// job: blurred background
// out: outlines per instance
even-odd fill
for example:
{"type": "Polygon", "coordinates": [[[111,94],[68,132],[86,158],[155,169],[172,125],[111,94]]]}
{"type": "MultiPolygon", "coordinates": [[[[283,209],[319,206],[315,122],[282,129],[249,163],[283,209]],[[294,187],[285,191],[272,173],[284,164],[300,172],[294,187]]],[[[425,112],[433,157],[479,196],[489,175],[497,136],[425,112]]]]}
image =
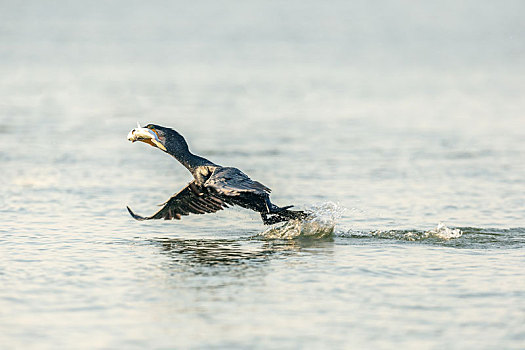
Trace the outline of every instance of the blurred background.
{"type": "MultiPolygon", "coordinates": [[[[435,224],[442,219],[457,225],[488,224],[519,227],[523,217],[524,140],[524,83],[525,23],[521,20],[522,2],[447,1],[415,3],[407,1],[334,1],[329,4],[316,1],[199,1],[190,3],[174,1],[110,1],[75,2],[3,1],[0,16],[0,97],[0,116],[3,126],[1,159],[17,158],[7,171],[17,184],[39,187],[50,181],[77,188],[88,182],[110,182],[127,183],[143,181],[142,174],[105,174],[103,161],[135,162],[134,153],[152,161],[158,171],[168,163],[159,152],[126,144],[125,135],[139,121],[171,126],[187,137],[193,151],[224,165],[237,165],[273,188],[280,199],[303,203],[315,195],[359,210],[353,215],[370,224],[371,216],[384,215],[396,220],[395,225],[435,224]],[[81,154],[86,153],[101,165],[81,174],[71,174],[71,159],[87,162],[81,154]],[[316,179],[304,182],[282,180],[283,176],[316,179]],[[29,167],[20,166],[26,158],[29,167]],[[401,207],[396,216],[389,214],[401,207]],[[38,171],[35,162],[43,162],[38,171]]],[[[172,181],[171,173],[180,169],[171,165],[163,182],[172,181]]]]}
{"type": "Polygon", "coordinates": [[[343,347],[350,343],[363,347],[489,347],[518,348],[523,339],[523,262],[517,249],[502,257],[500,247],[523,248],[525,205],[525,5],[524,1],[221,1],[0,1],[0,216],[0,280],[3,285],[0,342],[10,347],[130,347],[203,346],[198,329],[207,329],[207,346],[228,347],[343,347]],[[125,136],[138,122],[170,126],[186,137],[192,151],[222,165],[235,166],[273,189],[272,200],[279,205],[295,204],[300,209],[329,201],[346,210],[336,226],[334,242],[309,246],[243,241],[264,230],[256,214],[238,209],[207,216],[189,217],[180,222],[139,224],[130,219],[124,207],[128,204],[140,214],[148,214],[191,179],[185,168],[161,152],[143,144],[130,144],[125,136]],[[467,232],[456,243],[431,241],[426,248],[406,246],[406,229],[423,236],[441,222],[467,232]],[[440,279],[421,262],[452,271],[459,265],[484,267],[440,279]],[[443,245],[474,249],[468,257],[443,245]],[[468,298],[470,287],[488,299],[468,298]],[[506,268],[512,269],[495,284],[493,277],[506,268]],[[406,280],[388,290],[399,272],[406,280]],[[242,267],[230,267],[231,256],[238,256],[242,267]],[[260,274],[276,283],[260,287],[260,274]],[[294,293],[293,303],[277,291],[294,293]],[[319,252],[302,260],[305,249],[319,252]],[[274,325],[292,330],[284,336],[274,325]],[[238,317],[222,315],[236,309],[238,317]],[[428,297],[429,289],[442,296],[428,297]]]}

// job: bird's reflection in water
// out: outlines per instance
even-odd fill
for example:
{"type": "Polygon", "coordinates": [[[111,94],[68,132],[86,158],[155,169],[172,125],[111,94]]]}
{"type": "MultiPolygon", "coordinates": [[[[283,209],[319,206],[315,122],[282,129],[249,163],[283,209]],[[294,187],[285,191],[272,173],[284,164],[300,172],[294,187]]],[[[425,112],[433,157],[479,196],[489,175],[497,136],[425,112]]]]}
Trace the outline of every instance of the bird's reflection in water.
{"type": "Polygon", "coordinates": [[[226,270],[247,270],[264,266],[272,259],[284,258],[303,253],[317,254],[322,253],[332,254],[333,241],[276,240],[272,241],[249,238],[237,239],[200,239],[158,238],[150,242],[159,246],[162,253],[170,257],[168,264],[172,268],[189,268],[195,273],[213,273],[226,270]]]}

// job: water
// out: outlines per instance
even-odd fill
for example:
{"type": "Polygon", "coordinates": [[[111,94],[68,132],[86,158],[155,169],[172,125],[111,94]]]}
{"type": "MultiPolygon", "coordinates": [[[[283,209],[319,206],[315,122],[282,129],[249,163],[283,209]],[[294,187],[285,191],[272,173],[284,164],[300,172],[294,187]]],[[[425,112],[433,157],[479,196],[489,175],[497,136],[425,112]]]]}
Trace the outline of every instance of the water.
{"type": "Polygon", "coordinates": [[[385,2],[255,2],[129,2],[24,2],[2,2],[0,14],[0,182],[0,348],[399,348],[516,349],[525,347],[525,116],[523,2],[486,3],[477,1],[412,4],[385,2]],[[186,217],[177,222],[136,222],[127,215],[126,204],[141,214],[149,214],[191,179],[184,168],[161,152],[144,144],[127,142],[126,135],[138,122],[172,126],[185,135],[193,151],[223,165],[234,165],[273,189],[272,200],[280,205],[294,204],[315,214],[311,221],[264,227],[257,214],[232,208],[212,215],[186,217]]]}

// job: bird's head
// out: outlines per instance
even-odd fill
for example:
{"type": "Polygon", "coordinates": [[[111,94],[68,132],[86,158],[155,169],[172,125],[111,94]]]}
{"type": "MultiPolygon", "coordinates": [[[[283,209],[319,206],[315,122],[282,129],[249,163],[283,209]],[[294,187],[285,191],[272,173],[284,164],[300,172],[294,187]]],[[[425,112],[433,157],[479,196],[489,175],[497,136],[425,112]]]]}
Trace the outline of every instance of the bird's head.
{"type": "Polygon", "coordinates": [[[173,155],[188,151],[188,146],[184,138],[179,133],[172,129],[153,124],[149,124],[142,128],[137,122],[137,127],[129,132],[128,136],[128,140],[132,142],[141,141],[163,150],[163,151],[173,155]]]}

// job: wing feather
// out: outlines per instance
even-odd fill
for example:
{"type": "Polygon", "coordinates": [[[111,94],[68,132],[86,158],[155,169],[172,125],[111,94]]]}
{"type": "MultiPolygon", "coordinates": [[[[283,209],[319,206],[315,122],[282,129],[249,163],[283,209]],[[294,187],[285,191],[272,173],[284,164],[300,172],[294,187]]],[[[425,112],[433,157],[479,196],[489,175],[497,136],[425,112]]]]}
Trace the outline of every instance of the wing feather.
{"type": "Polygon", "coordinates": [[[251,179],[239,169],[231,167],[216,167],[210,177],[204,184],[205,187],[213,188],[217,192],[223,195],[234,197],[244,193],[251,193],[263,196],[267,196],[271,191],[270,189],[259,182],[251,179]]]}
{"type": "Polygon", "coordinates": [[[239,205],[248,208],[253,209],[258,207],[253,203],[254,198],[261,199],[268,196],[271,190],[259,182],[253,180],[237,168],[229,167],[218,167],[213,170],[211,175],[205,183],[201,185],[193,181],[163,204],[162,208],[150,217],[143,217],[136,214],[128,207],[128,210],[134,219],[140,220],[163,219],[168,220],[175,219],[180,220],[182,216],[193,214],[199,214],[212,213],[234,205],[239,205]]]}
{"type": "Polygon", "coordinates": [[[136,214],[128,207],[128,210],[133,218],[140,220],[163,219],[168,220],[175,219],[180,220],[181,216],[185,216],[190,214],[199,214],[212,213],[228,207],[225,201],[219,198],[204,187],[199,185],[192,181],[186,187],[166,201],[161,209],[150,217],[143,217],[136,214]]]}

